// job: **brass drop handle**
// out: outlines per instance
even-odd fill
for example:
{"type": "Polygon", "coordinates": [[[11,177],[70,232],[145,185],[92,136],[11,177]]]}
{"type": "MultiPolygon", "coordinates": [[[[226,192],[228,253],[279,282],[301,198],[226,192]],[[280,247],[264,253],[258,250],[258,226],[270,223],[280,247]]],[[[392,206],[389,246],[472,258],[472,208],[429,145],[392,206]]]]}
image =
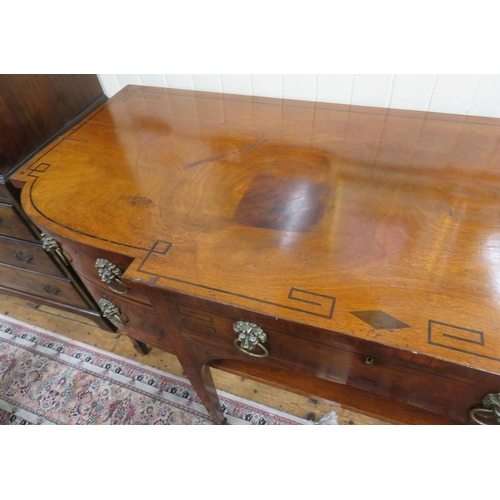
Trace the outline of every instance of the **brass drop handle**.
{"type": "Polygon", "coordinates": [[[69,266],[69,263],[55,239],[48,236],[44,233],[41,234],[43,249],[48,252],[53,254],[57,254],[64,264],[64,265],[69,266]]]}
{"type": "Polygon", "coordinates": [[[122,277],[122,272],[116,264],[106,259],[101,258],[97,258],[95,264],[102,282],[103,282],[115,293],[120,295],[124,295],[128,293],[128,289],[121,279],[122,277]],[[111,284],[119,283],[122,288],[121,290],[114,288],[111,284]]]}
{"type": "Polygon", "coordinates": [[[238,321],[233,324],[233,329],[237,336],[233,344],[241,351],[251,356],[261,358],[268,356],[269,353],[267,348],[262,344],[267,341],[267,335],[258,325],[243,321],[238,321]],[[252,352],[255,347],[259,348],[262,352],[252,352]]]}
{"type": "Polygon", "coordinates": [[[121,313],[119,309],[113,302],[103,297],[98,302],[100,308],[102,312],[103,317],[115,322],[121,326],[125,326],[126,324],[121,318],[121,313]]]}
{"type": "Polygon", "coordinates": [[[119,290],[115,288],[109,284],[106,284],[109,289],[115,293],[120,295],[124,295],[128,293],[128,289],[124,283],[118,280],[115,281],[119,283],[125,288],[123,290],[119,290]]]}
{"type": "Polygon", "coordinates": [[[18,260],[25,263],[30,263],[32,262],[34,258],[31,254],[17,250],[15,251],[14,252],[14,257],[18,260]]]}
{"type": "Polygon", "coordinates": [[[61,290],[57,287],[56,286],[47,284],[47,285],[44,286],[44,290],[48,293],[53,295],[57,295],[59,294],[61,290]]]}
{"type": "Polygon", "coordinates": [[[470,410],[470,416],[474,422],[481,425],[485,425],[500,424],[500,393],[491,393],[484,397],[481,405],[477,407],[470,410]],[[481,419],[486,416],[486,419],[490,419],[490,423],[481,419]]]}

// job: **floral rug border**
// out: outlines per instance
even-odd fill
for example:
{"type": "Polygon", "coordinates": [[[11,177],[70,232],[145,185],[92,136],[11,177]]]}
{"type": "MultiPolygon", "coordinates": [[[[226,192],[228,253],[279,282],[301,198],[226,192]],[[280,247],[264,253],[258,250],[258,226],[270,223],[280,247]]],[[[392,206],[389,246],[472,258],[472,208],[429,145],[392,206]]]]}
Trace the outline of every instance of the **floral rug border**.
{"type": "MultiPolygon", "coordinates": [[[[135,391],[166,402],[179,409],[188,411],[195,416],[196,423],[212,424],[206,411],[188,380],[122,357],[48,331],[9,317],[0,315],[0,340],[48,357],[68,366],[72,366],[93,375],[104,375],[123,387],[133,387],[135,391]]],[[[259,404],[236,397],[223,391],[217,391],[220,397],[221,405],[229,423],[235,424],[280,425],[307,425],[311,422],[259,404]]],[[[35,414],[18,403],[11,403],[2,399],[0,403],[0,422],[6,418],[5,413],[12,414],[9,424],[39,424],[44,417],[35,414]]]]}

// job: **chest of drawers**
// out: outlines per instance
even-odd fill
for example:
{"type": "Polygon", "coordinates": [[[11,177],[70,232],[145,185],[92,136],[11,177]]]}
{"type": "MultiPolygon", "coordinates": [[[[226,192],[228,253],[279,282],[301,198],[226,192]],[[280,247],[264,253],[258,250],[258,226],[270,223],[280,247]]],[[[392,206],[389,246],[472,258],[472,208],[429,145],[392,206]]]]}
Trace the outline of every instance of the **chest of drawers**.
{"type": "Polygon", "coordinates": [[[0,190],[4,191],[4,200],[0,202],[0,290],[25,298],[34,302],[41,303],[53,306],[86,316],[94,321],[103,329],[110,330],[111,326],[102,317],[93,300],[72,270],[67,266],[68,262],[59,248],[47,246],[48,239],[43,237],[38,230],[25,215],[14,196],[10,192],[5,185],[0,185],[0,190]]]}
{"type": "MultiPolygon", "coordinates": [[[[500,139],[499,120],[129,86],[100,108],[83,127],[75,128],[15,174],[14,183],[22,188],[22,206],[35,225],[58,241],[70,264],[110,320],[137,341],[175,353],[214,421],[224,422],[209,369],[210,365],[309,395],[322,396],[392,421],[412,423],[472,423],[470,411],[486,396],[500,392],[500,341],[495,327],[499,318],[499,275],[500,157],[496,145],[500,139]]],[[[472,415],[494,422],[491,405],[472,415]]]]}
{"type": "Polygon", "coordinates": [[[95,321],[102,328],[110,330],[113,326],[102,318],[99,309],[68,263],[62,252],[47,239],[43,241],[42,235],[25,214],[19,202],[19,194],[9,179],[19,166],[57,136],[79,121],[106,99],[95,75],[0,75],[0,290],[36,302],[53,306],[83,315],[95,321]]]}

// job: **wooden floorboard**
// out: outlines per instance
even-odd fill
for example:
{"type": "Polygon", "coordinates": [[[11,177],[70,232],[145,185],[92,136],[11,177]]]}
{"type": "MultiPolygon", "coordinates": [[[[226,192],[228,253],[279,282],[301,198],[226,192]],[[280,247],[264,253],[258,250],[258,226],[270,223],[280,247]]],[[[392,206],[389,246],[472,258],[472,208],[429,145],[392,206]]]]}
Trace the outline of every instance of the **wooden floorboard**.
{"type": "MultiPolygon", "coordinates": [[[[178,376],[183,376],[183,370],[176,357],[154,348],[146,357],[138,354],[127,336],[103,331],[90,320],[75,314],[24,300],[4,293],[0,293],[0,314],[11,317],[67,337],[142,363],[178,376]]],[[[337,412],[339,424],[352,425],[387,425],[387,422],[342,408],[338,403],[319,398],[309,398],[212,368],[215,383],[217,388],[246,399],[316,422],[323,416],[331,411],[337,412]]]]}

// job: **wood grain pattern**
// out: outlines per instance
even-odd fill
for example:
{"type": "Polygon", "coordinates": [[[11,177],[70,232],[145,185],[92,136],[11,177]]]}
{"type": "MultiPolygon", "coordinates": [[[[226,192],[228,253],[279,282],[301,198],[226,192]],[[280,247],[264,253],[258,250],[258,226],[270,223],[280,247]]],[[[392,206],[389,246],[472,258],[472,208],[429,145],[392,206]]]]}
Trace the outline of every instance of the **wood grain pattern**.
{"type": "MultiPolygon", "coordinates": [[[[340,333],[347,345],[354,339],[369,341],[400,359],[422,356],[422,367],[443,360],[467,372],[465,376],[477,381],[489,373],[488,390],[497,386],[500,374],[500,343],[495,326],[500,318],[500,284],[498,220],[500,215],[498,163],[500,159],[500,120],[357,107],[129,86],[18,172],[13,181],[23,186],[22,203],[29,217],[41,228],[76,245],[124,255],[131,262],[123,277],[130,287],[159,292],[172,291],[291,322],[296,325],[307,325],[311,341],[340,333]],[[462,332],[482,332],[482,345],[461,334],[451,335],[448,324],[462,332]]],[[[180,338],[174,348],[186,349],[180,338]]],[[[186,363],[192,358],[187,347],[186,363]]]]}

